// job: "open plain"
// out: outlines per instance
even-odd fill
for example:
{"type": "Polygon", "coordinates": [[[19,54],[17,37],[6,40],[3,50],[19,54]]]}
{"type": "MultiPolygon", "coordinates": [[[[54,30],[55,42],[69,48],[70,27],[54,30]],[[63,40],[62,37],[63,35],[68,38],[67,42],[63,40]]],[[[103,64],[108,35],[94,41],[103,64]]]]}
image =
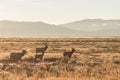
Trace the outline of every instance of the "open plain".
{"type": "Polygon", "coordinates": [[[120,78],[120,38],[0,38],[0,80],[62,80],[60,79],[67,80],[119,80],[120,78]],[[35,62],[36,48],[40,47],[44,47],[46,43],[48,44],[48,48],[45,52],[43,57],[43,61],[39,61],[35,62]],[[10,58],[10,53],[15,52],[20,52],[24,49],[28,52],[22,57],[22,61],[18,60],[11,61],[9,58],[10,58]],[[72,48],[76,49],[71,58],[67,58],[63,57],[63,53],[66,51],[71,51],[72,48]]]}

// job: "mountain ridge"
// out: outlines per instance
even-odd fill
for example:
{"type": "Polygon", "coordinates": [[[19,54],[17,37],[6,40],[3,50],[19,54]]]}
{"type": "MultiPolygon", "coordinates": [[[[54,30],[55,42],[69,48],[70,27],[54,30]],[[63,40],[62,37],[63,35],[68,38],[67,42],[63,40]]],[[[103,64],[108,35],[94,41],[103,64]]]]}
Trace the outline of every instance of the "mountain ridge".
{"type": "Polygon", "coordinates": [[[57,25],[45,23],[40,21],[39,23],[39,21],[35,22],[29,21],[18,21],[2,20],[0,22],[0,37],[8,36],[9,37],[13,36],[14,37],[24,36],[25,37],[29,36],[30,37],[41,37],[41,35],[46,36],[46,34],[48,38],[48,36],[55,37],[52,35],[55,35],[59,37],[59,36],[68,37],[66,36],[73,37],[90,36],[92,37],[97,36],[101,36],[102,34],[103,38],[105,36],[120,36],[120,20],[118,19],[111,20],[95,19],[83,19],[85,20],[81,20],[68,23],[57,25]]]}
{"type": "Polygon", "coordinates": [[[42,22],[26,22],[12,21],[0,21],[0,35],[9,36],[33,36],[48,35],[55,35],[53,34],[57,35],[61,35],[60,34],[62,35],[67,34],[65,35],[69,34],[72,34],[72,32],[76,33],[74,34],[79,33],[78,31],[69,29],[65,27],[53,25],[42,22]]]}

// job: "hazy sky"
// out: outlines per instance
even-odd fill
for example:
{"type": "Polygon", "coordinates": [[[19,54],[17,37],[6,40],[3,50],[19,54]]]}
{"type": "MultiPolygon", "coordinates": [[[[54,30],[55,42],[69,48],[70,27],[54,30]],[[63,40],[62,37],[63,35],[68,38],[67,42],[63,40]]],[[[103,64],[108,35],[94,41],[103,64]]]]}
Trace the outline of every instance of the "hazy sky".
{"type": "Polygon", "coordinates": [[[11,20],[28,21],[42,21],[48,23],[55,24],[59,24],[74,21],[88,18],[91,19],[97,18],[108,19],[120,19],[120,0],[0,0],[0,20],[11,20]]]}

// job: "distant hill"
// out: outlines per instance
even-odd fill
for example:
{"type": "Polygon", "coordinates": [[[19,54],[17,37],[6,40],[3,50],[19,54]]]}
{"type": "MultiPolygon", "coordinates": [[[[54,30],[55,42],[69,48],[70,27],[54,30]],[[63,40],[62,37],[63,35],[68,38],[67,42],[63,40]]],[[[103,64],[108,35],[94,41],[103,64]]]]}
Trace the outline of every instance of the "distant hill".
{"type": "Polygon", "coordinates": [[[59,26],[63,26],[67,28],[69,28],[75,30],[87,31],[90,33],[88,34],[93,34],[97,36],[101,35],[106,36],[108,35],[111,36],[109,35],[114,36],[120,36],[120,20],[109,20],[95,19],[84,19],[86,20],[82,20],[68,23],[59,25],[59,26]]]}
{"type": "Polygon", "coordinates": [[[5,21],[0,21],[0,37],[120,37],[120,20],[110,20],[94,19],[84,19],[86,20],[82,20],[68,23],[59,25],[53,25],[42,22],[25,22],[11,21],[3,20],[5,21]]]}
{"type": "Polygon", "coordinates": [[[0,36],[7,37],[7,36],[10,37],[8,36],[12,37],[10,36],[15,37],[38,37],[46,35],[46,36],[61,35],[66,35],[75,34],[79,34],[79,31],[74,30],[59,26],[49,24],[41,22],[24,22],[10,21],[0,21],[0,36]]]}

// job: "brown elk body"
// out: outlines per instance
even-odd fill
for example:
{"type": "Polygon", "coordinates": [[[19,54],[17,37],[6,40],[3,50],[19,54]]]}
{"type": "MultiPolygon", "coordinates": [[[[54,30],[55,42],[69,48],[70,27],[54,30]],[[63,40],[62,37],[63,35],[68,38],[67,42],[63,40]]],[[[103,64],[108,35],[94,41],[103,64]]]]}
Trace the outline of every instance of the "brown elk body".
{"type": "Polygon", "coordinates": [[[39,53],[43,53],[47,50],[48,46],[47,44],[45,47],[41,48],[36,48],[36,54],[39,53]]]}
{"type": "Polygon", "coordinates": [[[37,61],[37,59],[41,59],[39,60],[43,61],[44,52],[47,50],[48,46],[46,43],[46,46],[42,48],[36,48],[36,49],[35,61],[37,61]],[[38,54],[38,53],[42,53],[43,54],[38,54]]]}
{"type": "Polygon", "coordinates": [[[10,53],[10,60],[23,60],[21,58],[28,52],[26,50],[22,50],[22,52],[14,52],[10,53]]]}
{"type": "Polygon", "coordinates": [[[65,57],[71,58],[73,53],[76,51],[74,50],[76,49],[72,48],[72,51],[68,52],[65,51],[63,54],[64,58],[65,57]]]}

